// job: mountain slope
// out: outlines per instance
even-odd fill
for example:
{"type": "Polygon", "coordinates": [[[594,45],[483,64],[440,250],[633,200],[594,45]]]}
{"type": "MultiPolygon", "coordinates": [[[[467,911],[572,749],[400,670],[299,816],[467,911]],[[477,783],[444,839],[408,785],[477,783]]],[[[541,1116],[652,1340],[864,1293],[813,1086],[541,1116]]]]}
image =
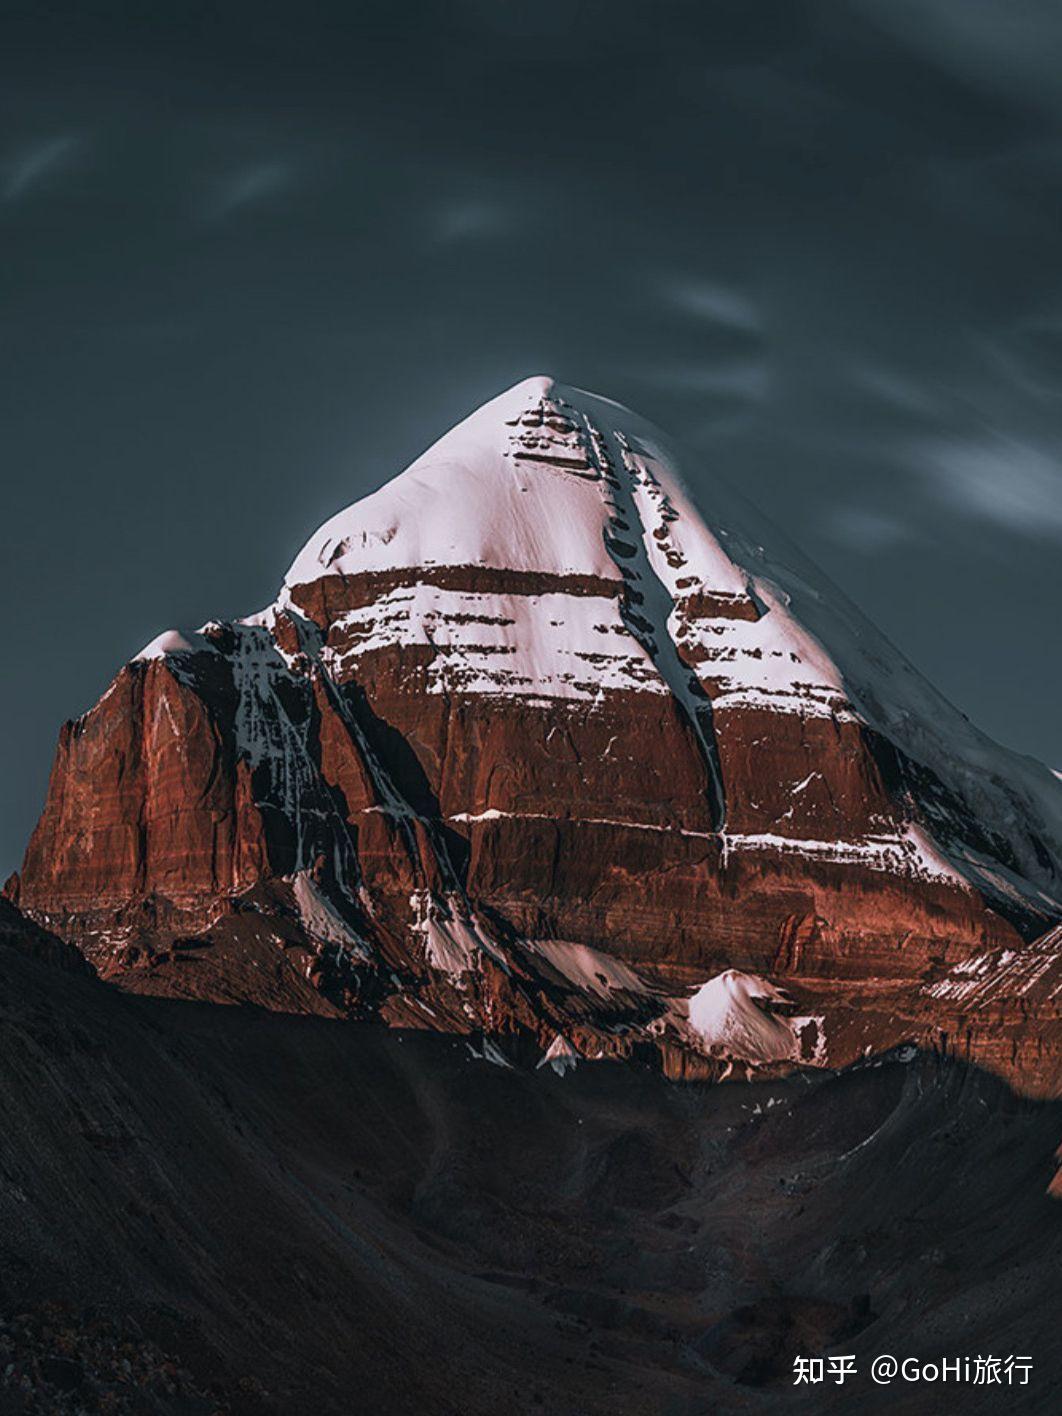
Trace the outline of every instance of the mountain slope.
{"type": "Polygon", "coordinates": [[[817,572],[717,482],[700,515],[681,486],[678,455],[655,429],[620,406],[545,379],[529,379],[478,410],[384,488],[328,521],[296,558],[273,605],[245,620],[162,634],[122,671],[96,708],[63,730],[45,812],[28,850],[17,897],[32,916],[78,944],[103,973],[135,990],[264,1003],[273,1008],[379,1016],[391,1023],[505,1036],[580,1056],[659,1056],[669,1071],[710,1073],[765,1059],[715,1044],[691,1024],[689,997],[734,969],[750,975],[752,1008],[788,1015],[788,1063],[835,1064],[909,1038],[963,1048],[1042,1091],[1059,1085],[1058,1002],[1052,989],[1002,1009],[1018,1030],[1000,1054],[1001,1027],[946,981],[976,960],[1008,961],[1030,948],[1053,962],[1062,907],[1062,786],[1046,769],[993,745],[944,702],[817,572]]]}
{"type": "MultiPolygon", "coordinates": [[[[1056,1302],[1062,1209],[1043,1196],[1062,1117],[1058,1103],[1019,1103],[1003,1084],[961,1064],[922,1056],[880,1059],[849,1072],[731,1086],[671,1085],[646,1070],[606,1063],[564,1075],[489,1065],[454,1038],[123,994],[86,976],[56,971],[0,939],[0,1165],[0,1410],[14,1411],[337,1416],[364,1409],[390,1416],[494,1416],[500,1407],[523,1416],[681,1416],[749,1411],[896,1412],[898,1389],[873,1385],[868,1363],[883,1351],[935,1360],[969,1352],[1030,1355],[1031,1383],[1007,1389],[1008,1411],[1056,1410],[1061,1373],[1056,1302]],[[858,1354],[859,1381],[794,1390],[792,1358],[829,1349],[858,1354]]],[[[1000,1387],[963,1386],[962,1411],[998,1413],[1000,1387]]],[[[927,1387],[924,1410],[940,1411],[939,1392],[927,1387]]]]}

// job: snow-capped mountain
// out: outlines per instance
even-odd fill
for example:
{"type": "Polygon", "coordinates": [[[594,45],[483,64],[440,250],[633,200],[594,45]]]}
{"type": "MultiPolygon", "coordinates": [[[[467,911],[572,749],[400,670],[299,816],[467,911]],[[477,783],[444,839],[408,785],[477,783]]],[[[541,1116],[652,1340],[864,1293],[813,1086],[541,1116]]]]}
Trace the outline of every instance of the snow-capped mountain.
{"type": "Polygon", "coordinates": [[[274,604],[243,620],[160,634],[120,674],[94,709],[63,729],[48,799],[16,889],[19,903],[128,988],[378,1017],[389,1023],[486,1035],[482,1056],[532,1044],[555,1065],[603,1055],[660,1057],[672,1073],[727,1071],[735,1065],[834,1064],[912,1039],[965,1050],[1040,1090],[1059,1085],[1062,784],[1042,766],[994,745],[945,702],[811,565],[718,478],[698,509],[681,485],[682,458],[656,429],[616,403],[535,377],[482,406],[385,487],[331,518],[296,556],[274,604]]]}

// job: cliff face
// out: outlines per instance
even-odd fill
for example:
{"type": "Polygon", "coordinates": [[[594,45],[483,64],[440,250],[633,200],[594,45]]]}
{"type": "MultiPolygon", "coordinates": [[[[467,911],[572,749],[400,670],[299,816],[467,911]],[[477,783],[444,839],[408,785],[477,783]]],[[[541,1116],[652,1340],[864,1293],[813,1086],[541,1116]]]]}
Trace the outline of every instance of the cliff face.
{"type": "Polygon", "coordinates": [[[247,763],[236,757],[224,703],[211,704],[158,661],[137,661],[123,668],[94,711],[61,731],[45,812],[29,846],[23,873],[28,899],[55,899],[73,913],[107,912],[148,895],[193,909],[204,900],[237,892],[258,878],[266,863],[260,816],[254,803],[247,763]]]}
{"type": "Polygon", "coordinates": [[[1062,786],[1043,768],[992,745],[938,697],[840,595],[730,494],[714,494],[705,521],[683,493],[675,456],[657,431],[615,404],[535,378],[486,404],[390,484],[325,524],[298,556],[274,605],[247,620],[162,635],[127,667],[92,711],[63,730],[45,809],[18,885],[21,908],[80,946],[103,974],[137,990],[264,1002],[272,1007],[378,1015],[393,1023],[529,1039],[555,1056],[658,1055],[672,1073],[709,1072],[764,1059],[742,1055],[740,1009],[751,1007],[786,1033],[778,1062],[838,1063],[909,1039],[962,1050],[1040,1091],[1060,1083],[1058,1008],[1048,981],[1059,970],[1062,786]],[[687,1000],[705,985],[733,974],[754,980],[699,1028],[687,1000]]]}

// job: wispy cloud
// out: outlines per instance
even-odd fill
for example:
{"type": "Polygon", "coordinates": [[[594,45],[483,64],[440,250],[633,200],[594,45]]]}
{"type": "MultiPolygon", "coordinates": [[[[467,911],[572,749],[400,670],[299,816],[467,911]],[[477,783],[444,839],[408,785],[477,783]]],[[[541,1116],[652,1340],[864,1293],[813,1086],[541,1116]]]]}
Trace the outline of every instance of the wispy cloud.
{"type": "Polygon", "coordinates": [[[869,554],[885,551],[914,539],[910,528],[890,513],[868,507],[855,505],[830,507],[824,520],[828,534],[839,544],[869,554]]]}
{"type": "Polygon", "coordinates": [[[1057,58],[1062,41],[1062,15],[1053,0],[966,0],[960,5],[951,0],[856,0],[856,6],[870,16],[875,24],[893,32],[914,50],[922,52],[967,82],[976,81],[1027,103],[1040,102],[1056,112],[1060,101],[1057,58]]]}
{"type": "Polygon", "coordinates": [[[910,379],[884,367],[868,365],[857,365],[849,376],[853,384],[876,401],[902,413],[931,416],[941,414],[942,402],[938,395],[910,379]]]}
{"type": "Polygon", "coordinates": [[[998,339],[984,338],[979,341],[980,352],[996,378],[1001,376],[1018,392],[1042,402],[1056,402],[1062,395],[1058,376],[1062,361],[1062,325],[1043,320],[1036,323],[1022,324],[998,339]]]}
{"type": "Polygon", "coordinates": [[[244,166],[216,181],[210,196],[202,211],[203,218],[209,222],[224,221],[239,211],[264,201],[280,192],[291,184],[293,172],[289,163],[278,161],[265,161],[244,166]]]}
{"type": "Polygon", "coordinates": [[[723,285],[699,281],[671,281],[665,283],[664,294],[673,305],[688,315],[745,332],[758,332],[763,325],[757,306],[741,292],[723,285]]]}
{"type": "Polygon", "coordinates": [[[3,200],[8,203],[16,203],[66,164],[81,144],[81,139],[74,135],[68,134],[39,139],[24,146],[17,152],[6,166],[3,188],[3,200]]]}
{"type": "Polygon", "coordinates": [[[938,442],[919,446],[914,452],[915,463],[929,479],[932,492],[959,514],[1034,540],[1062,540],[1062,459],[1057,452],[993,432],[982,441],[938,442]]]}
{"type": "Polygon", "coordinates": [[[504,234],[510,223],[508,213],[500,204],[484,200],[470,200],[444,206],[433,214],[430,233],[435,241],[446,244],[487,239],[504,234]]]}

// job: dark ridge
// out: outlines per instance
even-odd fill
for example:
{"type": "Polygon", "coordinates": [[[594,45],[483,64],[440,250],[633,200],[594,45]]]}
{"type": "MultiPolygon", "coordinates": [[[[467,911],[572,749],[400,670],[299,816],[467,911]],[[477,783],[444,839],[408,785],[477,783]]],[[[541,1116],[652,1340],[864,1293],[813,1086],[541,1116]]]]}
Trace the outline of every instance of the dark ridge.
{"type": "MultiPolygon", "coordinates": [[[[798,1411],[893,1413],[897,1391],[872,1387],[866,1369],[880,1351],[934,1358],[987,1351],[1032,1355],[1032,1387],[1013,1391],[1015,1411],[1051,1411],[1062,1362],[1057,1336],[1057,1278],[1062,1251],[1062,1208],[1044,1197],[1062,1124],[1062,1105],[1029,1103],[978,1069],[933,1054],[877,1057],[849,1072],[726,1085],[676,1084],[635,1066],[583,1065],[563,1078],[526,1067],[501,1038],[512,1068],[475,1060],[463,1039],[127,995],[0,948],[0,1062],[4,1077],[0,1165],[0,1405],[27,1375],[46,1410],[102,1409],[107,1390],[163,1416],[223,1410],[247,1416],[349,1416],[353,1410],[420,1416],[688,1416],[743,1410],[754,1386],[757,1411],[793,1410],[792,1360],[840,1344],[858,1358],[859,1382],[811,1391],[798,1411]],[[968,1302],[971,1264],[977,1275],[977,1302],[968,1302]]],[[[960,1409],[978,1416],[999,1412],[999,1388],[962,1387],[960,1409]]]]}

